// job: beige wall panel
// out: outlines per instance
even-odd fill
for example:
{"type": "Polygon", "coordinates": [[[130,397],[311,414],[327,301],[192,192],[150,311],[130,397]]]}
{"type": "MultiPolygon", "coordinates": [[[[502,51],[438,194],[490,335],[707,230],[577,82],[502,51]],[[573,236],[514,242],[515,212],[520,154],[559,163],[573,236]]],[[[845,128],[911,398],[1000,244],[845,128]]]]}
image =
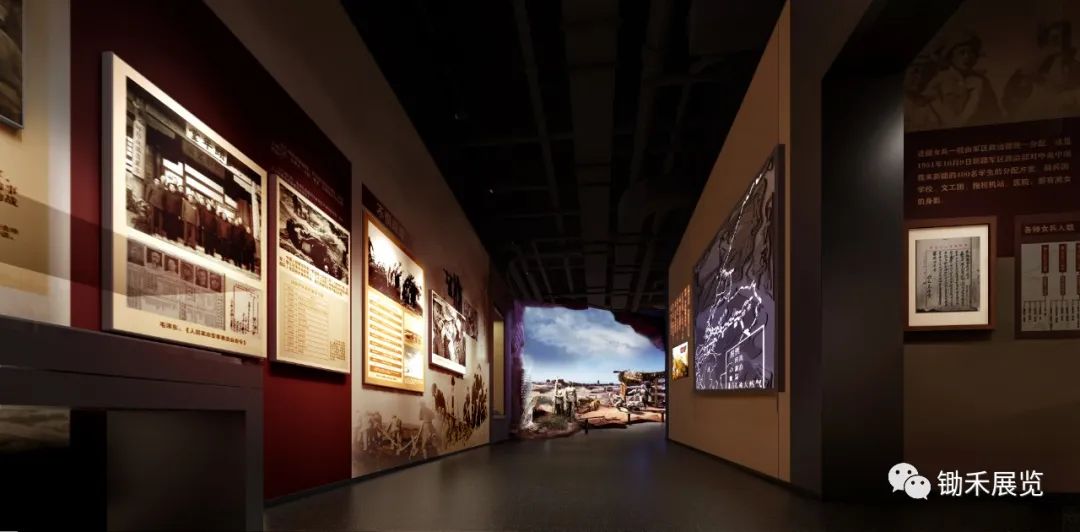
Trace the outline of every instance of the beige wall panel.
{"type": "MultiPolygon", "coordinates": [[[[468,368],[465,378],[451,378],[450,373],[430,368],[425,352],[425,391],[422,395],[363,385],[359,369],[353,373],[351,413],[355,430],[367,412],[380,411],[386,424],[394,414],[415,425],[421,402],[432,407],[431,384],[453,396],[459,414],[475,372],[481,375],[490,394],[491,331],[488,298],[489,256],[426,148],[339,1],[335,0],[207,0],[207,4],[225,23],[352,162],[352,232],[355,250],[362,244],[361,185],[368,186],[409,232],[405,246],[425,272],[425,286],[447,296],[444,270],[459,274],[464,298],[476,308],[479,322],[477,340],[468,339],[468,368]]],[[[358,279],[352,294],[353,367],[362,369],[364,286],[358,279]]],[[[444,452],[455,451],[489,442],[490,412],[487,420],[464,441],[445,446],[444,452]]],[[[352,253],[353,271],[365,271],[363,252],[352,253]]],[[[354,464],[354,476],[374,472],[354,464]]],[[[431,347],[428,331],[424,349],[431,347]]]]}
{"type": "MultiPolygon", "coordinates": [[[[788,144],[790,136],[789,103],[789,45],[790,27],[789,8],[785,7],[760,62],[669,270],[669,280],[673,293],[690,282],[694,266],[722,223],[777,144],[788,144]]],[[[670,384],[670,438],[674,440],[777,478],[790,478],[790,427],[788,391],[773,395],[714,395],[693,393],[693,377],[674,381],[670,384]]],[[[788,383],[789,352],[785,346],[785,391],[788,383]]],[[[789,166],[785,175],[789,182],[792,177],[789,166]]]]}

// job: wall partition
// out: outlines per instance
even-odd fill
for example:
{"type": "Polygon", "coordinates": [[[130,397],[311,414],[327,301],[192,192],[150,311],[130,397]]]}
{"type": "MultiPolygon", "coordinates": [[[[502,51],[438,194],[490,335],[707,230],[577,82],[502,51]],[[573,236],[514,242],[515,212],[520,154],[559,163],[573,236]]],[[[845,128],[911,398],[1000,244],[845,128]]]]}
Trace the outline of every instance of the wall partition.
{"type": "MultiPolygon", "coordinates": [[[[12,321],[4,335],[47,321],[63,327],[34,329],[39,347],[76,344],[70,333],[126,352],[55,361],[52,353],[9,353],[53,385],[65,380],[48,372],[90,373],[95,386],[121,374],[138,381],[146,401],[74,399],[61,389],[44,403],[54,407],[213,410],[220,398],[221,419],[174,417],[177,430],[242,434],[231,452],[242,486],[226,500],[242,502],[232,527],[259,528],[261,502],[489,443],[492,345],[489,257],[338,2],[209,2],[12,2],[0,4],[0,294],[0,315],[36,321],[12,321]],[[222,389],[198,398],[185,398],[177,389],[199,390],[216,382],[222,389]]],[[[93,437],[129,443],[146,434],[155,417],[109,413],[93,437]]]]}
{"type": "Polygon", "coordinates": [[[493,276],[487,254],[424,145],[387,84],[340,2],[325,0],[311,2],[226,0],[206,2],[210,9],[295,100],[352,164],[345,214],[351,239],[351,376],[343,377],[303,368],[282,377],[280,433],[268,438],[268,498],[273,498],[417,463],[489,443],[494,422],[491,410],[493,276]],[[324,427],[325,436],[310,437],[309,423],[324,427]],[[291,396],[304,402],[286,404],[291,396]]]}
{"type": "Polygon", "coordinates": [[[1080,178],[1076,170],[1074,144],[1080,137],[1080,60],[1076,52],[1080,6],[1063,0],[1042,0],[1025,3],[966,0],[909,63],[903,82],[904,121],[903,208],[910,235],[926,234],[927,226],[939,234],[908,258],[909,265],[926,270],[923,283],[907,287],[921,293],[929,289],[931,297],[909,308],[908,325],[927,316],[949,325],[932,330],[910,327],[904,340],[904,447],[910,461],[932,470],[1042,472],[1043,489],[1066,493],[1080,491],[1080,462],[1073,451],[1080,442],[1077,408],[1080,397],[1068,376],[1080,369],[1080,216],[1080,178]],[[965,94],[951,90],[958,81],[972,88],[965,94]],[[961,267],[946,270],[943,265],[960,257],[961,267]],[[960,452],[977,446],[979,453],[960,452]]]}

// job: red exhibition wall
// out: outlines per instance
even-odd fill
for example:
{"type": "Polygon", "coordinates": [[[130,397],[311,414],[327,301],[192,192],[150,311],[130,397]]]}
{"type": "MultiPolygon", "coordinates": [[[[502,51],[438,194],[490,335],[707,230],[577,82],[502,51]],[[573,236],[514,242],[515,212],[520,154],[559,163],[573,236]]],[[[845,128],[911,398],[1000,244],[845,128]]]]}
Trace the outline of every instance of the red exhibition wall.
{"type": "MultiPolygon", "coordinates": [[[[351,164],[203,2],[188,0],[97,0],[71,2],[72,162],[72,326],[94,330],[101,329],[102,53],[113,52],[272,174],[286,172],[325,210],[349,228],[351,164]]],[[[264,406],[265,498],[271,498],[350,478],[350,385],[349,376],[247,358],[242,362],[264,364],[264,406]]],[[[275,292],[269,289],[269,352],[275,350],[275,292]]],[[[268,267],[267,287],[275,287],[275,268],[268,267]]],[[[269,245],[268,266],[276,263],[275,251],[269,245]]],[[[277,221],[267,219],[267,238],[277,221]]]]}

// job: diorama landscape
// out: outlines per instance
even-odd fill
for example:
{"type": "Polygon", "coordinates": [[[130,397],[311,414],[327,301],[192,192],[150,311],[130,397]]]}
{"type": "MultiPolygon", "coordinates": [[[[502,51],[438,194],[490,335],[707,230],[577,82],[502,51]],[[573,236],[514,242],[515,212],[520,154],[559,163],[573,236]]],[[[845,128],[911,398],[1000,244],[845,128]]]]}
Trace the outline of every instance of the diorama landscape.
{"type": "Polygon", "coordinates": [[[530,307],[525,310],[526,343],[524,361],[526,376],[522,392],[523,413],[517,431],[519,437],[529,439],[565,436],[595,428],[625,428],[633,424],[665,421],[667,394],[667,379],[664,367],[664,351],[628,325],[617,322],[610,312],[597,309],[573,310],[560,308],[530,307]]]}

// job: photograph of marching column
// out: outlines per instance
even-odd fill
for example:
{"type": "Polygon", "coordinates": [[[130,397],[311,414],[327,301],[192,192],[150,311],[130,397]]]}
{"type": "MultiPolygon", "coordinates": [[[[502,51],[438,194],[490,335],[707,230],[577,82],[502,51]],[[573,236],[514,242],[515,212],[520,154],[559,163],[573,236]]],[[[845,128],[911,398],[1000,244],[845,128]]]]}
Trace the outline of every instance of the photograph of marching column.
{"type": "Polygon", "coordinates": [[[350,371],[349,353],[351,348],[350,319],[349,232],[303,195],[301,191],[275,175],[276,209],[277,274],[276,278],[277,342],[273,360],[345,373],[350,371]]]}
{"type": "Polygon", "coordinates": [[[105,53],[104,174],[106,180],[104,238],[105,271],[104,328],[257,357],[266,357],[266,305],[265,171],[165,93],[116,56],[105,53]]]}

